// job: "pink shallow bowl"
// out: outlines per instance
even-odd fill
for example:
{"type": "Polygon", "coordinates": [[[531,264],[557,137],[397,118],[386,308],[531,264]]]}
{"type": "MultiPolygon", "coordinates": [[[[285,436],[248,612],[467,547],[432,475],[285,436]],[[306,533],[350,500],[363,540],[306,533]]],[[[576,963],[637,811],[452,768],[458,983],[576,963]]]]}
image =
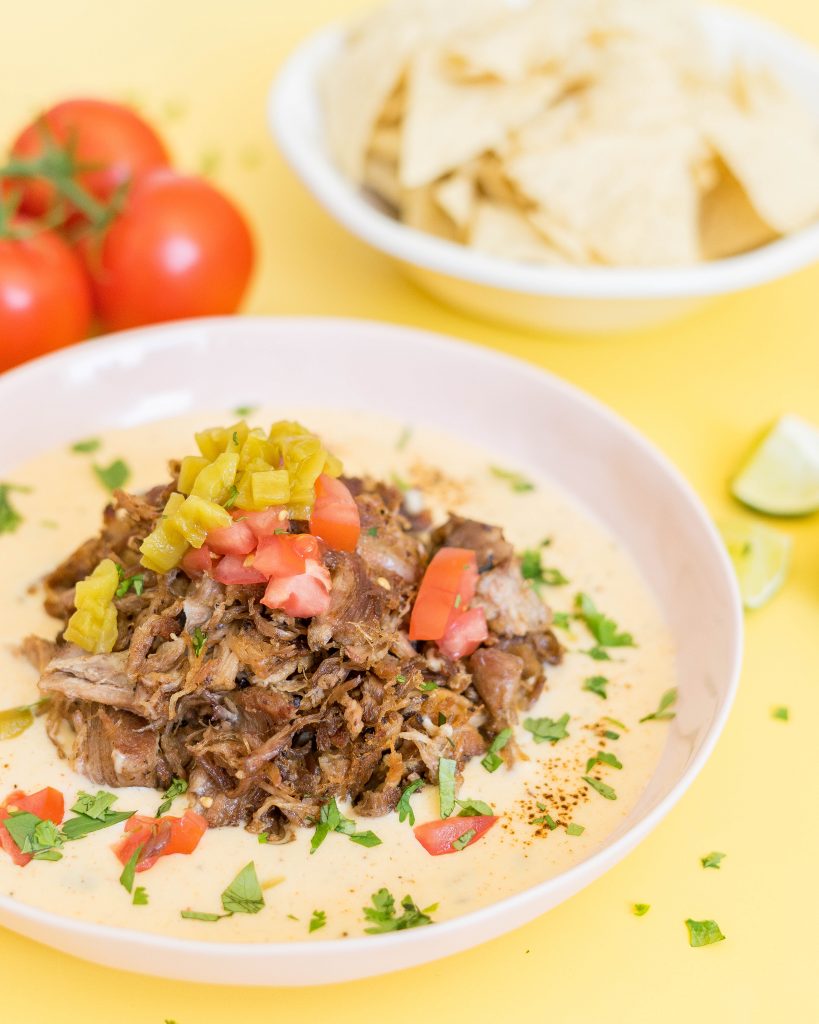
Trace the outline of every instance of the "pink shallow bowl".
{"type": "Polygon", "coordinates": [[[602,875],[641,841],[672,808],[704,765],[724,725],[736,688],[741,656],[742,616],[736,585],[725,551],[701,503],[673,466],[637,432],[596,401],[558,379],[528,365],[461,342],[420,331],[373,322],[321,319],[225,318],[162,325],[103,338],[51,355],[0,377],[0,433],[16,440],[0,454],[0,479],[8,477],[17,463],[76,438],[197,410],[270,401],[270,380],[288,380],[288,404],[364,410],[450,432],[555,481],[596,515],[636,562],[665,616],[676,644],[680,701],[659,766],[632,812],[595,852],[564,873],[465,916],[423,929],[343,940],[244,944],[181,940],[77,921],[0,896],[0,924],[33,939],[100,964],[176,979],[236,985],[310,985],[354,979],[424,963],[484,942],[547,912],[602,875]],[[319,373],[303,374],[305,354],[319,373]],[[219,373],[192,372],[215,365],[219,373]]]}

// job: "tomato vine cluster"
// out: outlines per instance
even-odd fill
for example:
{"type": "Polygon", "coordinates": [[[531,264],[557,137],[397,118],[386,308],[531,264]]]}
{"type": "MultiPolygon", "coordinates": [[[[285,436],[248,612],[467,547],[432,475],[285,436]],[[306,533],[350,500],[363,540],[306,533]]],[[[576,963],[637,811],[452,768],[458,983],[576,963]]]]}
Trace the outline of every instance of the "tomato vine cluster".
{"type": "Polygon", "coordinates": [[[235,312],[246,289],[254,262],[254,244],[248,224],[232,202],[204,179],[175,172],[164,142],[150,125],[126,106],[102,100],[77,99],[55,105],[26,127],[14,142],[6,164],[0,168],[0,370],[89,336],[96,325],[105,330],[117,330],[170,319],[235,312]]]}

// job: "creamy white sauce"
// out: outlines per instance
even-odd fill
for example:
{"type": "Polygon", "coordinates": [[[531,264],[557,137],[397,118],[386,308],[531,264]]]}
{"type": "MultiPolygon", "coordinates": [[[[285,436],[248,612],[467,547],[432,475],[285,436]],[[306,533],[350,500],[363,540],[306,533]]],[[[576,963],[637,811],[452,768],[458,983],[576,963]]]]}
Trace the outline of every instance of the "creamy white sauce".
{"type": "MultiPolygon", "coordinates": [[[[556,633],[569,650],[561,666],[547,669],[548,689],[529,714],[556,718],[569,711],[569,739],[538,746],[521,726],[515,736],[530,759],[489,775],[475,759],[466,769],[460,795],[488,801],[503,818],[483,839],[460,853],[431,858],[397,816],[360,820],[360,829],[372,828],[384,843],[369,850],[333,833],[312,857],[309,853],[310,831],[301,829],[294,843],[264,846],[242,829],[209,830],[194,855],[167,857],[136,879],[149,890],[149,905],[134,907],[118,880],[122,867],[109,848],[123,830],[119,825],[65,846],[61,862],[33,862],[21,870],[0,852],[0,893],[74,917],[157,933],[214,941],[304,940],[362,934],[362,908],[383,885],[399,900],[409,892],[421,908],[437,902],[436,921],[466,913],[556,875],[590,855],[625,818],[649,780],[665,742],[666,726],[656,722],[637,724],[674,682],[674,654],[669,632],[635,566],[594,519],[549,482],[537,479],[535,491],[517,493],[488,470],[498,459],[459,440],[418,428],[399,450],[402,425],[364,414],[301,410],[301,418],[343,459],[346,472],[429,482],[431,468],[462,486],[432,485],[438,517],[449,509],[500,525],[518,549],[532,547],[548,536],[547,564],[563,571],[570,585],[544,588],[553,609],[569,612],[576,592],[585,590],[640,646],[612,650],[613,661],[599,662],[571,649],[590,647],[591,639],[582,623],[556,633]],[[266,890],[264,911],[210,923],[182,920],[182,908],[219,912],[221,891],[251,859],[266,890]],[[603,768],[601,775],[617,792],[617,801],[607,801],[581,783],[587,759],[599,749],[615,751],[624,769],[603,768]],[[578,838],[531,824],[539,800],[562,826],[573,820],[586,828],[578,838]],[[610,679],[607,701],[582,689],[583,680],[599,673],[610,679]],[[313,909],[327,912],[327,926],[308,937],[307,927],[313,909]],[[628,732],[601,722],[606,714],[628,724],[628,732]],[[605,727],[622,733],[615,741],[598,738],[605,727]]],[[[231,419],[218,411],[108,434],[93,456],[57,450],[18,468],[8,480],[33,489],[12,496],[25,521],[15,534],[1,535],[0,617],[4,632],[0,653],[0,709],[36,700],[36,672],[13,650],[28,633],[54,637],[57,624],[43,612],[37,581],[98,528],[106,496],[90,467],[123,457],[133,471],[127,487],[139,491],[167,478],[166,460],[194,452],[193,431],[231,419]]],[[[0,743],[0,798],[16,787],[32,792],[49,784],[65,792],[68,808],[79,789],[98,789],[60,760],[39,720],[22,736],[0,743]]],[[[154,790],[118,789],[118,808],[154,813],[159,801],[154,790]]],[[[439,818],[437,790],[430,785],[411,799],[418,822],[439,818]]],[[[293,411],[280,409],[254,413],[250,421],[264,424],[293,411]]],[[[182,813],[184,797],[173,808],[182,813]]]]}

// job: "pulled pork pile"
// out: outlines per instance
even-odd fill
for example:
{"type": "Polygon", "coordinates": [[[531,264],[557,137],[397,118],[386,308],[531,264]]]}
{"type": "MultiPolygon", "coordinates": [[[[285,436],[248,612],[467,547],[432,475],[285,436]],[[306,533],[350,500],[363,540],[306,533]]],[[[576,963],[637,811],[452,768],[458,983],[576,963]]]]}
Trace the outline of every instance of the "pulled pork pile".
{"type": "MultiPolygon", "coordinates": [[[[173,486],[156,488],[140,498],[117,490],[98,536],[87,541],[46,579],[46,610],[65,624],[73,609],[74,586],[104,558],[112,558],[129,575],[144,573],[144,589],[116,598],[120,631],[111,654],[89,654],[59,638],[54,644],[32,636],[24,651],[41,672],[40,690],[50,698],[48,735],[77,770],[100,785],[166,788],[174,776],[186,779],[194,805],[211,826],[240,825],[285,841],[294,826],[311,826],[329,797],[349,798],[360,816],[378,816],[393,810],[405,785],[419,778],[435,783],[440,757],[455,758],[459,770],[538,697],[545,684],[544,663],[558,663],[562,649],[549,628],[550,612],[521,573],[518,559],[499,528],[454,516],[432,532],[427,518],[405,515],[397,489],[367,480],[347,479],[360,511],[361,534],[356,554],[328,551],[324,560],[333,580],[329,611],[311,620],[299,620],[261,606],[262,586],[224,586],[205,575],[192,580],[179,569],[164,575],[141,569],[138,546],[153,527],[173,486]],[[475,549],[480,574],[474,603],[485,609],[490,638],[470,657],[454,662],[443,657],[434,643],[411,644],[406,633],[409,614],[428,559],[442,545],[475,549]]],[[[503,756],[516,756],[511,743],[503,756]]]]}

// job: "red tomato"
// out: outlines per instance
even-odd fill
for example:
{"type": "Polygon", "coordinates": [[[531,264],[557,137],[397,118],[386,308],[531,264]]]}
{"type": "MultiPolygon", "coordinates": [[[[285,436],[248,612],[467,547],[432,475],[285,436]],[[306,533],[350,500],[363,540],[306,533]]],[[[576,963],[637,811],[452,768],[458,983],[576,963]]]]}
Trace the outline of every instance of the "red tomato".
{"type": "Polygon", "coordinates": [[[207,535],[207,545],[215,552],[219,554],[247,555],[256,547],[257,539],[255,534],[249,525],[244,521],[239,520],[230,526],[210,530],[207,535]]]}
{"type": "Polygon", "coordinates": [[[144,324],[187,317],[233,313],[237,309],[250,277],[254,252],[253,241],[245,219],[229,199],[204,180],[161,169],[144,176],[131,190],[124,210],[110,226],[98,247],[87,243],[83,248],[92,279],[97,308],[108,328],[123,329],[144,324]]]}
{"type": "MultiPolygon", "coordinates": [[[[58,235],[50,231],[40,231],[23,238],[0,238],[0,372],[19,363],[87,337],[91,327],[92,311],[91,292],[83,266],[69,247],[58,235]]],[[[16,218],[12,223],[12,232],[26,228],[26,222],[16,218]]]]}
{"type": "Polygon", "coordinates": [[[286,510],[277,506],[272,506],[261,511],[249,512],[238,510],[236,514],[244,520],[259,540],[265,537],[271,537],[289,529],[289,520],[286,510]]]}
{"type": "Polygon", "coordinates": [[[441,652],[450,659],[456,660],[472,653],[488,638],[488,632],[484,609],[479,607],[460,614],[455,614],[450,620],[444,635],[438,643],[441,652]]]}
{"type": "Polygon", "coordinates": [[[246,585],[266,583],[268,578],[253,566],[245,566],[245,555],[234,555],[230,554],[223,557],[218,563],[213,571],[213,578],[226,585],[246,585]]]}
{"type": "Polygon", "coordinates": [[[306,618],[320,615],[327,611],[330,603],[329,582],[329,573],[315,562],[307,561],[308,571],[298,575],[270,580],[261,603],[272,609],[278,609],[295,618],[306,618]],[[326,576],[326,582],[318,573],[315,567],[323,571],[326,576]]]}
{"type": "Polygon", "coordinates": [[[465,844],[464,848],[478,841],[498,820],[498,816],[476,816],[454,817],[425,823],[414,828],[415,837],[428,852],[433,856],[457,852],[452,843],[474,828],[475,835],[465,844]]]}
{"type": "MultiPolygon", "coordinates": [[[[64,798],[60,792],[50,787],[46,788],[28,796],[21,791],[16,790],[9,794],[0,807],[0,822],[9,817],[9,808],[26,811],[44,820],[49,820],[57,825],[61,823],[64,815],[64,798]]],[[[16,865],[24,866],[32,860],[32,855],[22,853],[5,827],[0,823],[0,847],[9,854],[16,865]]]]}
{"type": "Polygon", "coordinates": [[[142,846],[135,871],[145,871],[152,867],[160,857],[177,853],[192,854],[208,827],[206,820],[200,815],[187,809],[182,817],[167,816],[160,818],[153,818],[141,815],[135,815],[126,821],[123,836],[112,848],[121,863],[126,864],[138,847],[142,846]]]}
{"type": "Polygon", "coordinates": [[[315,485],[316,497],[310,519],[310,533],[322,539],[331,549],[355,552],[360,532],[360,518],[357,504],[345,484],[337,479],[322,473],[318,478],[315,485]]]}
{"type": "Polygon", "coordinates": [[[207,543],[198,549],[194,548],[190,548],[183,557],[180,564],[182,569],[188,576],[192,578],[211,572],[213,565],[213,557],[207,543]]]}
{"type": "MultiPolygon", "coordinates": [[[[169,156],[162,141],[150,126],[131,109],[120,104],[96,99],[76,99],[57,104],[24,129],[13,145],[12,157],[27,158],[40,156],[48,135],[61,147],[74,146],[74,155],[79,162],[98,165],[96,169],[77,174],[77,181],[98,200],[106,203],[123,184],[137,180],[149,170],[169,165],[169,156]]],[[[53,186],[44,179],[30,179],[11,184],[22,188],[21,211],[33,216],[41,216],[49,210],[54,200],[53,186]]]]}
{"type": "Polygon", "coordinates": [[[444,636],[451,616],[456,610],[465,611],[474,595],[478,577],[476,555],[473,550],[450,547],[443,547],[434,555],[427,568],[421,583],[411,615],[409,636],[411,640],[439,640],[444,636]]]}
{"type": "Polygon", "coordinates": [[[282,534],[260,539],[253,561],[253,566],[267,577],[285,577],[296,576],[305,572],[305,564],[308,559],[319,562],[321,558],[317,539],[309,534],[282,534]]]}

